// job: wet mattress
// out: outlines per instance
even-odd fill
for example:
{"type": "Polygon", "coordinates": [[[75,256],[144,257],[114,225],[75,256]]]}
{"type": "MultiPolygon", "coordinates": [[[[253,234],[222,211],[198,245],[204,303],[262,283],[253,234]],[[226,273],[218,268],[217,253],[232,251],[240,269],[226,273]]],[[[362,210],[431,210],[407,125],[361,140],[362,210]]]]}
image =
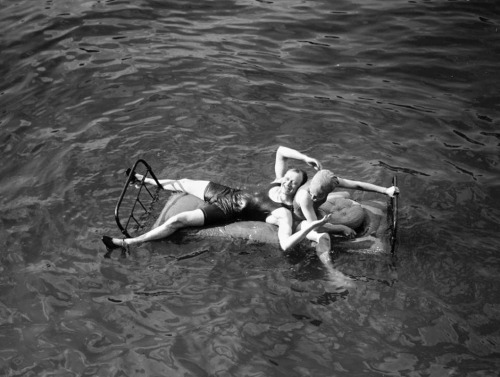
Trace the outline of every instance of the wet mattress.
{"type": "MultiPolygon", "coordinates": [[[[330,223],[347,225],[357,231],[355,239],[348,239],[336,236],[332,237],[332,249],[349,252],[382,253],[390,251],[391,227],[387,217],[388,209],[388,204],[384,202],[375,200],[358,202],[348,199],[336,197],[332,194],[319,210],[320,214],[332,213],[330,223]]],[[[240,239],[253,242],[279,245],[276,226],[262,222],[250,221],[242,221],[219,226],[192,227],[179,230],[176,236],[184,240],[205,238],[234,239],[240,239]]],[[[201,200],[191,195],[183,193],[174,193],[168,199],[153,226],[155,228],[163,223],[169,218],[181,212],[201,208],[205,203],[201,200]]],[[[307,243],[311,241],[303,240],[307,243]]]]}

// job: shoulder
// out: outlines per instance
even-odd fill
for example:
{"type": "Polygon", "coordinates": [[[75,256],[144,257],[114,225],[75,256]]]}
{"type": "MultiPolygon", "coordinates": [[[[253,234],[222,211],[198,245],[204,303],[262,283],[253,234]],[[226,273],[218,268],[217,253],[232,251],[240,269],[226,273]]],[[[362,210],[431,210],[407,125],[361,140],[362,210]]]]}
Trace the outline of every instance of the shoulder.
{"type": "Polygon", "coordinates": [[[299,188],[297,191],[296,196],[303,196],[307,195],[308,196],[309,189],[310,185],[310,181],[308,181],[301,186],[299,188]]]}
{"type": "Polygon", "coordinates": [[[271,192],[275,192],[279,190],[281,186],[279,183],[271,183],[267,188],[268,191],[271,192]]]}
{"type": "Polygon", "coordinates": [[[270,184],[271,186],[276,185],[280,185],[282,182],[283,181],[283,177],[276,177],[270,184]]]}
{"type": "Polygon", "coordinates": [[[271,199],[274,202],[279,202],[279,193],[280,185],[273,185],[271,184],[267,189],[267,197],[271,199]]]}
{"type": "Polygon", "coordinates": [[[310,198],[307,187],[306,188],[305,185],[300,187],[295,196],[295,200],[300,204],[303,204],[308,202],[309,200],[310,202],[310,198]]]}
{"type": "Polygon", "coordinates": [[[287,220],[292,218],[291,212],[286,208],[284,207],[280,207],[272,211],[272,215],[279,219],[283,220],[287,220]]]}
{"type": "Polygon", "coordinates": [[[273,181],[267,186],[268,191],[275,190],[281,186],[282,180],[283,179],[277,179],[273,181]]]}

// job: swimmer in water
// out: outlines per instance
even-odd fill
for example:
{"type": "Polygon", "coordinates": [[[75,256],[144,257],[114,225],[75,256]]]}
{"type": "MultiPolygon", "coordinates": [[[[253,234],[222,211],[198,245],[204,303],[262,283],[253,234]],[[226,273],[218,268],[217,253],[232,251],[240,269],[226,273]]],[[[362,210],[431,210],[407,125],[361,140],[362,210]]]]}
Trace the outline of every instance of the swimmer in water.
{"type": "MultiPolygon", "coordinates": [[[[171,235],[179,229],[187,227],[213,225],[246,220],[261,221],[278,226],[278,236],[281,249],[285,251],[296,245],[306,237],[308,233],[327,223],[329,215],[304,224],[297,232],[293,233],[293,200],[298,188],[307,181],[307,175],[304,171],[296,169],[288,169],[288,160],[291,159],[304,162],[317,170],[323,167],[319,161],[293,149],[280,146],[276,152],[275,169],[275,180],[263,191],[257,192],[235,189],[208,181],[185,179],[163,179],[158,182],[167,190],[174,191],[182,191],[204,200],[206,204],[202,208],[177,214],[158,227],[138,237],[121,239],[103,236],[102,240],[108,251],[119,248],[127,249],[129,245],[134,245],[165,238],[171,235]]],[[[157,184],[153,179],[146,178],[145,182],[151,184],[157,184]]],[[[143,178],[137,173],[136,178],[143,178]]]]}
{"type": "MultiPolygon", "coordinates": [[[[310,223],[317,221],[318,208],[330,197],[349,198],[349,192],[336,192],[332,195],[330,195],[337,187],[381,193],[393,197],[399,193],[399,188],[395,186],[388,187],[384,187],[365,182],[344,179],[336,176],[329,170],[321,170],[316,173],[312,179],[307,182],[298,189],[294,199],[294,205],[295,215],[303,220],[297,228],[308,227],[310,223]]],[[[349,238],[355,237],[356,232],[352,229],[343,225],[326,224],[320,228],[316,228],[307,234],[307,238],[317,242],[316,251],[319,258],[326,266],[331,265],[331,241],[329,233],[335,232],[340,233],[349,238]]]]}

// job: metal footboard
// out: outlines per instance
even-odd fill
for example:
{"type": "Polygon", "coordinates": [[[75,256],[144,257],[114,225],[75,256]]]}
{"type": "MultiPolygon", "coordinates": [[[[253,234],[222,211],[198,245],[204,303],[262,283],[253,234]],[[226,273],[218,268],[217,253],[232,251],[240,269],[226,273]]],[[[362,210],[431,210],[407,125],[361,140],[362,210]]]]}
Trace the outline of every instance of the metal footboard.
{"type": "Polygon", "coordinates": [[[158,201],[160,192],[163,188],[148,163],[142,159],[138,159],[131,169],[115,208],[115,220],[120,230],[125,237],[130,238],[129,230],[132,226],[135,232],[145,227],[146,223],[152,212],[154,204],[158,201]],[[148,187],[145,182],[146,178],[152,178],[155,182],[157,186],[151,185],[148,187]],[[135,172],[144,176],[140,181],[135,178],[135,172]],[[136,192],[131,193],[127,191],[132,187],[136,192]],[[125,216],[121,216],[124,211],[125,216]]]}

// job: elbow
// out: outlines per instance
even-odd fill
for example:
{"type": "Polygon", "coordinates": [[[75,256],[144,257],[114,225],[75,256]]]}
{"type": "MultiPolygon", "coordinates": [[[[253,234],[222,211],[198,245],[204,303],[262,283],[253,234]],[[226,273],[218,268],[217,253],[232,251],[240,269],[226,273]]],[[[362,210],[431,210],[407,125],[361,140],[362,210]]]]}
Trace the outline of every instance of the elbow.
{"type": "Polygon", "coordinates": [[[287,243],[280,243],[280,247],[282,251],[286,252],[291,249],[292,245],[291,245],[287,243]]]}

